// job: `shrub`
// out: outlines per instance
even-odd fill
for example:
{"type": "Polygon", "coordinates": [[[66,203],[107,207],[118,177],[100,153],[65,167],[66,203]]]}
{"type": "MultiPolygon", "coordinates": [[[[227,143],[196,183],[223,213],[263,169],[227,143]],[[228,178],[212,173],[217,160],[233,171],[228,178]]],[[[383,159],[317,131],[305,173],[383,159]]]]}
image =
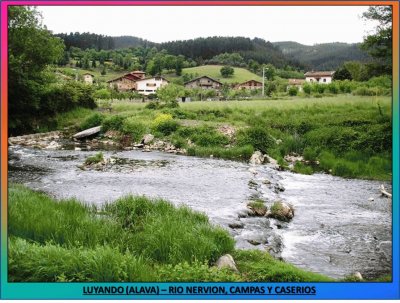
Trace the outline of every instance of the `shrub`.
{"type": "Polygon", "coordinates": [[[333,94],[337,94],[339,90],[338,86],[334,83],[329,83],[327,86],[328,91],[333,94]]]}
{"type": "Polygon", "coordinates": [[[298,92],[298,88],[295,86],[291,86],[288,91],[289,95],[292,96],[296,96],[298,92]]]}
{"type": "Polygon", "coordinates": [[[104,120],[104,116],[98,113],[94,113],[84,120],[85,121],[81,124],[80,129],[82,130],[94,127],[101,125],[103,120],[104,120]]]}
{"type": "Polygon", "coordinates": [[[306,95],[310,95],[312,90],[312,86],[310,84],[306,83],[303,85],[303,90],[306,95]]]}
{"type": "Polygon", "coordinates": [[[111,99],[111,93],[108,89],[104,88],[102,89],[96,90],[93,95],[95,99],[101,99],[106,100],[111,99]]]}
{"type": "Polygon", "coordinates": [[[268,149],[272,147],[275,143],[273,138],[271,137],[266,129],[260,126],[255,126],[240,131],[238,132],[237,139],[238,145],[242,146],[247,145],[251,145],[256,150],[258,150],[264,153],[267,153],[268,149]]]}
{"type": "Polygon", "coordinates": [[[137,142],[137,141],[141,140],[147,129],[146,125],[143,123],[139,121],[135,117],[131,117],[124,120],[123,121],[122,130],[125,134],[129,134],[132,138],[133,140],[137,142]]]}
{"type": "Polygon", "coordinates": [[[152,101],[148,103],[145,106],[145,108],[150,109],[159,109],[160,107],[160,103],[156,101],[152,101]]]}
{"type": "Polygon", "coordinates": [[[118,115],[114,115],[104,119],[102,123],[102,131],[107,132],[105,131],[112,130],[116,130],[121,131],[122,129],[124,117],[118,115]]]}
{"type": "Polygon", "coordinates": [[[168,114],[160,114],[154,119],[153,124],[153,129],[163,134],[164,135],[169,135],[178,129],[179,125],[179,123],[174,120],[173,121],[172,115],[168,114]]]}

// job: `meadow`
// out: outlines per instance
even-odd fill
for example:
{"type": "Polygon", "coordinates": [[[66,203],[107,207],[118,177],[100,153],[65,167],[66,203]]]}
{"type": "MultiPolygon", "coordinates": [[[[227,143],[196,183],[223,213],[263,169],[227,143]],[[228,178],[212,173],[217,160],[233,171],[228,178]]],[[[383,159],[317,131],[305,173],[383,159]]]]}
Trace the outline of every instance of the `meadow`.
{"type": "Polygon", "coordinates": [[[158,138],[169,141],[177,147],[187,149],[188,155],[206,157],[210,156],[222,158],[247,161],[255,150],[259,150],[275,158],[284,169],[289,164],[283,159],[287,155],[302,155],[306,162],[298,162],[293,168],[295,172],[308,174],[321,171],[344,177],[384,180],[391,180],[391,163],[392,129],[391,98],[383,96],[363,96],[339,95],[333,97],[313,98],[289,97],[273,100],[212,101],[181,103],[177,109],[159,106],[152,107],[148,104],[118,101],[112,102],[112,113],[103,113],[87,110],[77,110],[58,116],[59,126],[81,129],[102,124],[104,130],[118,130],[123,134],[131,136],[134,141],[139,141],[144,134],[150,132],[158,138]],[[228,126],[234,129],[234,135],[230,137],[218,131],[222,126],[228,126]]]}

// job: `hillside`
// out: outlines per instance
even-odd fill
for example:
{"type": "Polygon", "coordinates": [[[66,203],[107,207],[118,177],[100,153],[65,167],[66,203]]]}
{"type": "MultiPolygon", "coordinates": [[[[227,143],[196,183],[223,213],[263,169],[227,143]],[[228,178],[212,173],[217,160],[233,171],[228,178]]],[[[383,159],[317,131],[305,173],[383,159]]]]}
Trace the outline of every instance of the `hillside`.
{"type": "Polygon", "coordinates": [[[368,61],[368,55],[359,48],[359,44],[351,44],[335,42],[331,43],[318,44],[310,46],[291,41],[287,41],[283,42],[274,42],[273,44],[279,48],[288,59],[296,59],[310,69],[317,70],[336,70],[343,62],[356,60],[357,61],[368,61]]]}
{"type": "Polygon", "coordinates": [[[220,73],[221,65],[205,65],[201,66],[183,69],[183,74],[191,74],[195,75],[200,76],[206,75],[223,83],[241,83],[248,80],[256,80],[261,81],[261,77],[243,68],[234,67],[235,72],[233,76],[229,78],[222,78],[220,73]]]}

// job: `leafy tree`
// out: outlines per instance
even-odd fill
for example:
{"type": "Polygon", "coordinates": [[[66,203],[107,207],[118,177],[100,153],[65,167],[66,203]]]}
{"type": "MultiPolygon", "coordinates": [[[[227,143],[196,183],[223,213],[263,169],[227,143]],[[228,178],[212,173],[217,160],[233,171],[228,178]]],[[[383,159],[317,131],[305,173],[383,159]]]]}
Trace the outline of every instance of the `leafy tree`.
{"type": "Polygon", "coordinates": [[[157,96],[163,101],[170,107],[177,107],[178,103],[176,99],[185,95],[185,91],[183,87],[171,83],[167,85],[162,87],[157,90],[157,96]]]}
{"type": "Polygon", "coordinates": [[[378,21],[378,25],[376,28],[375,33],[366,37],[362,43],[361,48],[367,51],[376,61],[378,63],[383,66],[386,73],[391,74],[392,70],[392,6],[370,6],[367,11],[363,13],[363,18],[367,20],[371,20],[378,21]]]}
{"type": "Polygon", "coordinates": [[[223,66],[220,70],[220,72],[222,76],[222,77],[227,78],[233,76],[234,72],[234,69],[232,67],[228,66],[223,66]]]}
{"type": "Polygon", "coordinates": [[[352,76],[348,69],[344,66],[343,66],[336,70],[336,71],[333,77],[333,80],[352,80],[352,76]]]}
{"type": "Polygon", "coordinates": [[[275,67],[271,64],[268,64],[264,66],[265,70],[265,77],[269,80],[273,80],[275,75],[276,75],[276,71],[275,67]]]}
{"type": "Polygon", "coordinates": [[[366,65],[359,62],[353,61],[349,61],[351,62],[345,62],[343,66],[350,74],[352,79],[356,81],[364,81],[368,80],[369,77],[367,67],[366,69],[366,65]]]}
{"type": "Polygon", "coordinates": [[[8,82],[9,114],[9,126],[10,134],[27,132],[31,130],[36,119],[41,116],[40,110],[43,105],[42,100],[45,90],[51,79],[45,70],[47,65],[54,63],[61,59],[63,55],[64,46],[61,39],[52,36],[51,32],[42,25],[39,13],[35,8],[22,6],[9,6],[8,32],[9,76],[8,82]]]}

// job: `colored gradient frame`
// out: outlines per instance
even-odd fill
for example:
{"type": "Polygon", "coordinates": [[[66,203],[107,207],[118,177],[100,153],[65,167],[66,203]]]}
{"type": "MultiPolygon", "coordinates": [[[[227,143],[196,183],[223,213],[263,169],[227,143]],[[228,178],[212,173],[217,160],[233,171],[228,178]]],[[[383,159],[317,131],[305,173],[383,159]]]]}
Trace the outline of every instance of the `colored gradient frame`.
{"type": "Polygon", "coordinates": [[[1,252],[0,299],[41,299],[45,300],[56,299],[152,299],[278,299],[332,299],[400,299],[399,260],[399,137],[399,2],[395,1],[50,1],[12,1],[2,0],[1,5],[1,132],[1,160],[0,164],[1,174],[1,252]],[[393,176],[392,235],[392,282],[375,282],[353,283],[343,282],[321,283],[32,283],[9,283],[7,279],[8,274],[7,257],[7,217],[8,169],[7,165],[8,151],[7,140],[8,136],[7,67],[8,62],[7,53],[7,8],[14,5],[23,6],[177,6],[183,5],[188,6],[368,6],[391,5],[393,9],[393,95],[392,103],[393,151],[393,176]],[[187,294],[173,295],[165,293],[158,295],[131,295],[127,296],[107,295],[83,295],[82,290],[83,286],[155,286],[163,289],[172,286],[224,286],[228,289],[232,286],[280,286],[315,286],[317,295],[284,295],[280,294],[264,295],[193,295],[187,294]]]}

